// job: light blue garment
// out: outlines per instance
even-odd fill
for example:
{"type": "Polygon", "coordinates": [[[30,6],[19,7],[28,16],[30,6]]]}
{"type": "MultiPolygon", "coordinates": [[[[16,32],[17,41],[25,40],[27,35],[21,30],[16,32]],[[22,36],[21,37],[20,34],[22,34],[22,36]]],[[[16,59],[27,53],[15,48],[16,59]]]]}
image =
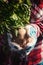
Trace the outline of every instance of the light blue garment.
{"type": "Polygon", "coordinates": [[[36,31],[34,27],[32,25],[30,28],[30,35],[28,36],[32,37],[36,37],[36,31]]]}

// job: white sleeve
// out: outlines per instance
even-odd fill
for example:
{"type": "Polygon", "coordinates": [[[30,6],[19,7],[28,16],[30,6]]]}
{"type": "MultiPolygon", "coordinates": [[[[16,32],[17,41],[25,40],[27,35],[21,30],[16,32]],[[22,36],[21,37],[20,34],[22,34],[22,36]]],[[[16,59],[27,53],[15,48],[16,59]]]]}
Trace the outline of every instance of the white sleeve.
{"type": "Polygon", "coordinates": [[[39,37],[40,33],[41,33],[40,30],[39,26],[35,24],[32,24],[28,25],[25,27],[27,31],[27,34],[31,37],[39,37]]]}
{"type": "Polygon", "coordinates": [[[25,27],[27,31],[27,34],[30,35],[28,36],[34,40],[30,43],[30,42],[26,45],[29,46],[27,45],[31,46],[35,46],[35,45],[37,41],[37,37],[38,39],[40,29],[39,28],[36,24],[32,24],[28,25],[25,27]]]}

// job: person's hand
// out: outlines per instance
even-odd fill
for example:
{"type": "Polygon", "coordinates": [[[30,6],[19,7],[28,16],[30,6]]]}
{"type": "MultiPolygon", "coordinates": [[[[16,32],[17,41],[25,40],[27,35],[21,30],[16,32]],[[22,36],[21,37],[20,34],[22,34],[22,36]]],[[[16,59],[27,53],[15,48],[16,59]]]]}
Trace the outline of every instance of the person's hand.
{"type": "Polygon", "coordinates": [[[21,40],[24,39],[26,32],[27,31],[23,28],[20,28],[18,31],[19,37],[21,40]]]}
{"type": "Polygon", "coordinates": [[[28,34],[29,32],[29,31],[23,28],[20,28],[18,32],[19,36],[18,37],[20,46],[24,48],[28,45],[30,44],[28,43],[32,43],[34,39],[31,37],[30,38],[28,34]]]}

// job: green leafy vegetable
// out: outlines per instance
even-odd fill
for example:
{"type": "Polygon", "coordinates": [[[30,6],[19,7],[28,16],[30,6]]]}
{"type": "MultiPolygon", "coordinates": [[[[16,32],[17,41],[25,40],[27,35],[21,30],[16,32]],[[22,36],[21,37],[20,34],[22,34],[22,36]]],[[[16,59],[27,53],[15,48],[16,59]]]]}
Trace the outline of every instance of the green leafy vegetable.
{"type": "Polygon", "coordinates": [[[0,0],[0,34],[3,34],[6,30],[8,32],[12,30],[13,30],[16,36],[17,36],[17,32],[18,28],[23,27],[27,24],[29,23],[30,15],[30,10],[31,4],[29,0],[26,0],[27,3],[25,3],[25,0],[10,0],[12,1],[8,0],[4,1],[6,0],[0,0]],[[9,1],[8,2],[8,3],[5,2],[9,1]]]}

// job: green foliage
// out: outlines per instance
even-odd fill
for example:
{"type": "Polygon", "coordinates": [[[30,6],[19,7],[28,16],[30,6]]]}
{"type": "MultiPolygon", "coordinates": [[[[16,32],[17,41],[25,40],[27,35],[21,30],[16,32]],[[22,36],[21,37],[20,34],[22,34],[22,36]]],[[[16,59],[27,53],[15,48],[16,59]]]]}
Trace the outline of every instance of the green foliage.
{"type": "Polygon", "coordinates": [[[12,1],[8,0],[10,1],[6,0],[0,0],[0,34],[3,34],[6,30],[8,32],[12,30],[13,30],[15,34],[15,31],[17,35],[17,29],[21,27],[23,27],[27,24],[29,23],[30,15],[30,8],[31,4],[29,0],[10,0],[12,1]],[[26,2],[25,3],[25,1],[26,1],[26,2]]]}

